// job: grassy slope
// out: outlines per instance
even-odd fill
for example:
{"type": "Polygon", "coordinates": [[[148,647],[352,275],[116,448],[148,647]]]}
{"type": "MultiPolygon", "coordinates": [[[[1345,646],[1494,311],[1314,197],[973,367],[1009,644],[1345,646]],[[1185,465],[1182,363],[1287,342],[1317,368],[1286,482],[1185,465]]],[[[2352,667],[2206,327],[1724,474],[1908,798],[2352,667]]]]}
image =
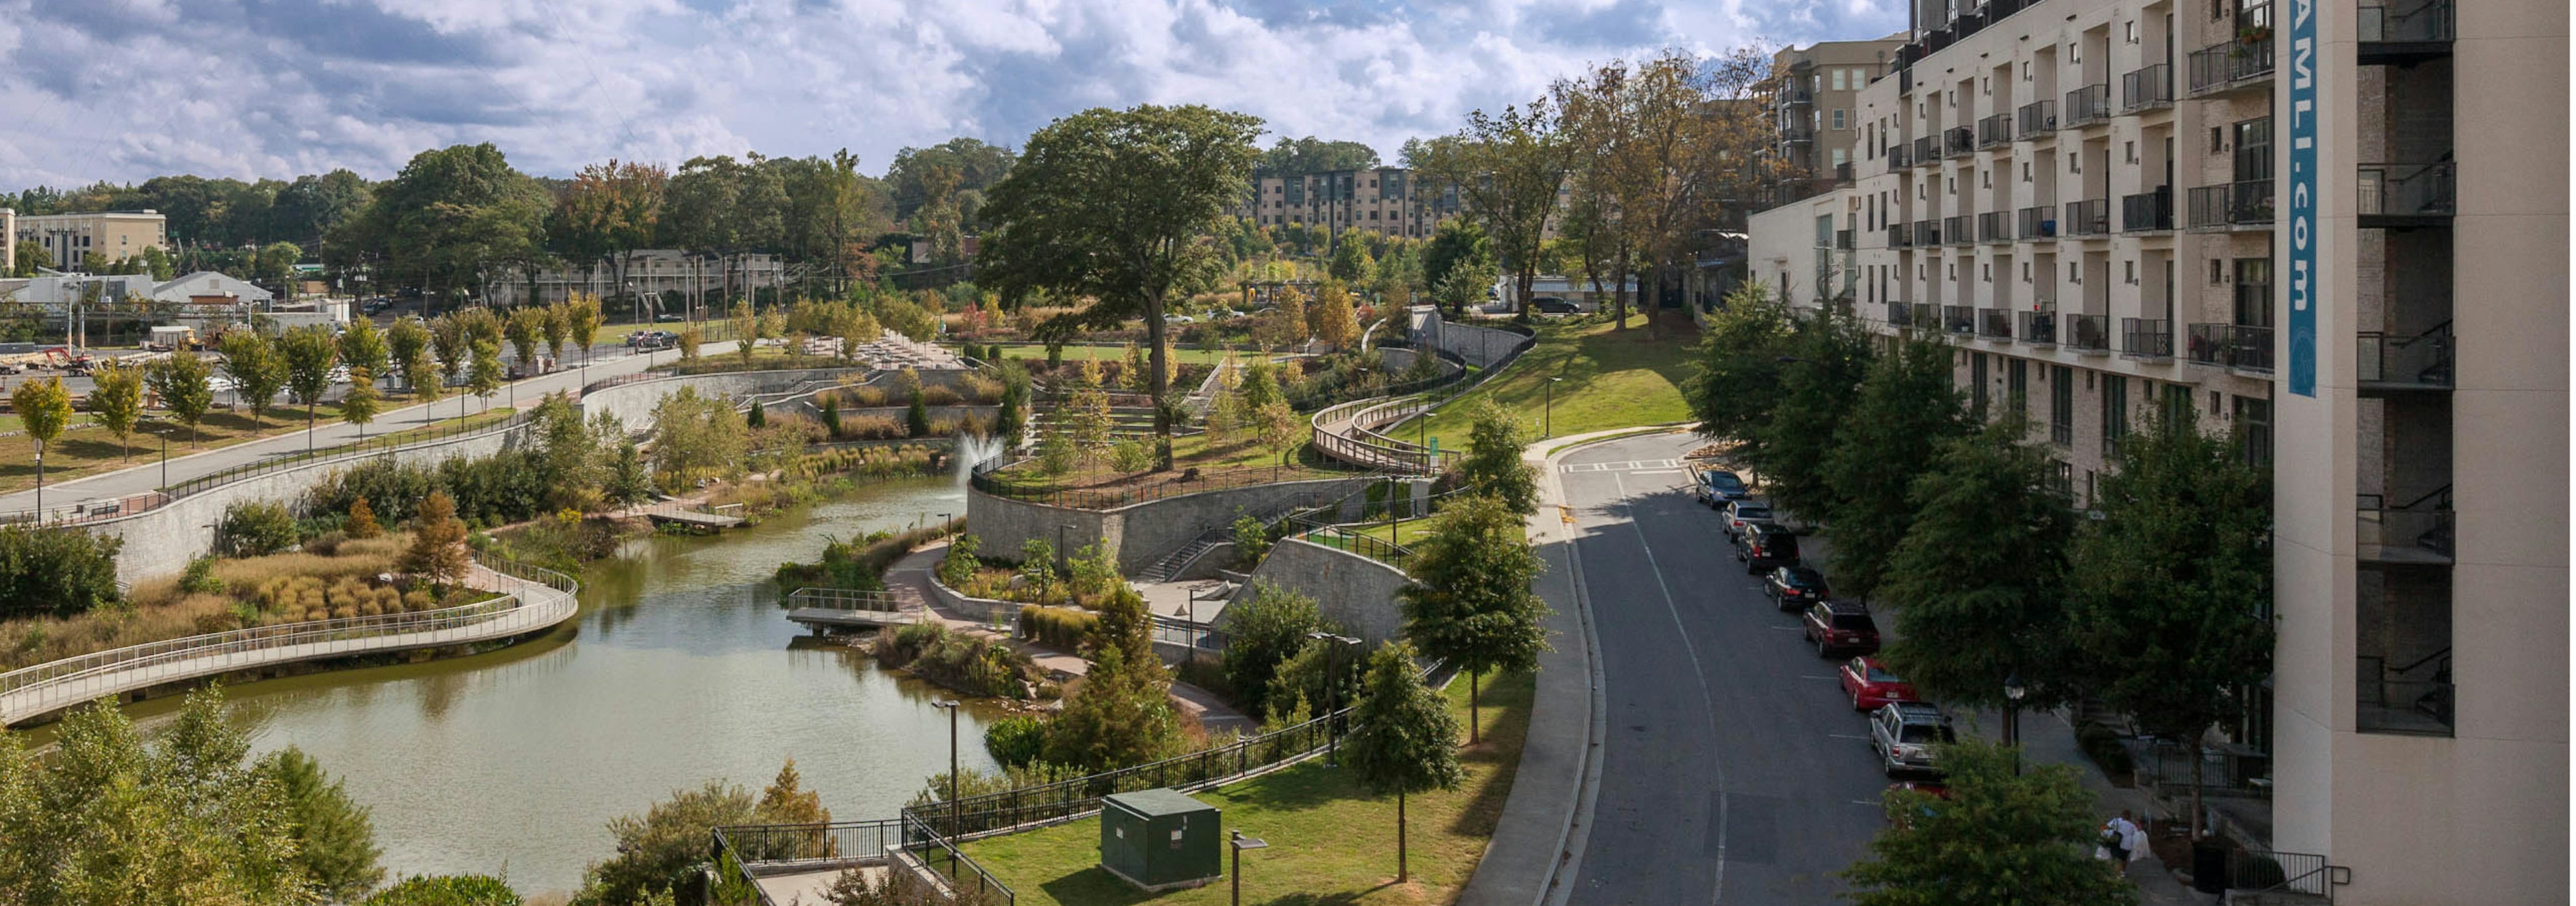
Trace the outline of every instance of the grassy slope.
{"type": "MultiPolygon", "coordinates": [[[[158,461],[161,448],[156,431],[169,430],[169,453],[174,457],[272,436],[302,433],[306,426],[304,406],[280,404],[255,425],[247,409],[210,409],[199,425],[198,443],[191,445],[189,432],[158,409],[145,414],[124,446],[108,430],[96,426],[89,412],[75,412],[72,421],[47,452],[44,474],[48,487],[66,480],[158,461]]],[[[16,416],[0,416],[0,494],[34,487],[36,474],[32,441],[22,434],[16,416]]],[[[327,428],[340,422],[337,402],[323,402],[316,407],[316,425],[327,428]]],[[[397,424],[380,418],[369,431],[372,438],[378,429],[405,430],[419,426],[414,417],[406,417],[397,424]]],[[[454,419],[457,400],[452,396],[440,402],[433,413],[443,421],[454,419]]],[[[416,404],[408,396],[396,396],[379,403],[380,413],[416,404]]],[[[464,403],[468,412],[480,407],[481,399],[468,397],[464,403]]],[[[495,394],[495,401],[507,401],[507,392],[495,394]]],[[[218,394],[218,402],[228,402],[228,395],[218,394]]],[[[47,504],[57,503],[49,492],[47,504]]]]}
{"type": "MultiPolygon", "coordinates": [[[[1472,408],[1478,399],[1491,399],[1527,418],[1534,435],[1541,424],[1548,376],[1564,378],[1554,388],[1553,435],[1561,436],[1619,427],[1683,421],[1689,417],[1682,391],[1698,333],[1678,318],[1663,325],[1663,339],[1651,342],[1642,326],[1615,333],[1607,322],[1568,329],[1540,325],[1538,343],[1505,373],[1437,412],[1426,430],[1445,449],[1462,449],[1466,445],[1472,408]]],[[[1394,435],[1412,437],[1414,427],[1408,424],[1394,435]]]]}
{"type": "MultiPolygon", "coordinates": [[[[1482,693],[1484,742],[1462,754],[1469,779],[1458,791],[1408,797],[1411,881],[1395,885],[1395,804],[1392,797],[1369,797],[1357,788],[1348,772],[1327,768],[1320,759],[1197,797],[1220,808],[1225,828],[1268,840],[1270,848],[1245,854],[1243,886],[1246,903],[1304,904],[1339,903],[1406,904],[1451,902],[1476,867],[1508,796],[1526,729],[1535,679],[1525,674],[1487,682],[1482,693]]],[[[1158,895],[1144,895],[1097,867],[1099,827],[1096,819],[970,844],[966,852],[1014,888],[1020,906],[1117,906],[1146,902],[1192,906],[1228,903],[1229,888],[1224,882],[1158,895]]],[[[1464,721],[1468,685],[1461,680],[1447,691],[1452,710],[1464,721]]]]}

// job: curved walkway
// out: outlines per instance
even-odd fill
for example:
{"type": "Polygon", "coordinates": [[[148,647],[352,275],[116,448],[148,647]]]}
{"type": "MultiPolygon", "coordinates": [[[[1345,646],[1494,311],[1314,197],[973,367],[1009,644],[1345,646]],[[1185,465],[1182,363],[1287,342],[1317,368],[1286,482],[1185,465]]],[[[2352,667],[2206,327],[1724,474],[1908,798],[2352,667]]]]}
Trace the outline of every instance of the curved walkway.
{"type": "Polygon", "coordinates": [[[208,676],[302,661],[492,641],[552,628],[576,614],[578,582],[552,570],[502,563],[506,573],[478,563],[462,584],[502,594],[502,598],[434,611],[283,624],[155,642],[50,662],[0,674],[0,726],[14,725],[99,698],[208,676]]]}

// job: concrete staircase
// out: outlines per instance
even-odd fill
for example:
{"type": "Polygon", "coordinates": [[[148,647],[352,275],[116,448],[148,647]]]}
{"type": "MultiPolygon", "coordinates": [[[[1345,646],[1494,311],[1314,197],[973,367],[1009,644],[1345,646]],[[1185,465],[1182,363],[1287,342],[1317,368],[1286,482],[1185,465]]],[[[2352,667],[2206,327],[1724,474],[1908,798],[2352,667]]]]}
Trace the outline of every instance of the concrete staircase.
{"type": "Polygon", "coordinates": [[[1140,571],[1134,580],[1141,583],[1161,583],[1168,582],[1191,564],[1214,548],[1231,540],[1232,528],[1227,528],[1206,533],[1169,555],[1140,571]]]}

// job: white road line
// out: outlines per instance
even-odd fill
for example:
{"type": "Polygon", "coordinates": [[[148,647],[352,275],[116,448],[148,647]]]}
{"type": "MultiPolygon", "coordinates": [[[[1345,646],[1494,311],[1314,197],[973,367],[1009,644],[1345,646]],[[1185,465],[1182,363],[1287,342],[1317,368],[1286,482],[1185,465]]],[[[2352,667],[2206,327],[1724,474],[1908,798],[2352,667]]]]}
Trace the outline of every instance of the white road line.
{"type": "Polygon", "coordinates": [[[1766,628],[1785,631],[1804,631],[1804,626],[1791,626],[1769,625],[1766,628]]]}
{"type": "MultiPolygon", "coordinates": [[[[1703,702],[1703,713],[1709,716],[1714,733],[1715,710],[1705,674],[1677,605],[1640,523],[1635,517],[1635,506],[1629,502],[1623,481],[1613,476],[1619,499],[1628,511],[1628,522],[1637,537],[1661,592],[1692,667],[1694,683],[1703,702]]],[[[1716,829],[1716,855],[1710,905],[1715,906],[1722,898],[1727,830],[1730,810],[1722,764],[1713,755],[1704,761],[1716,782],[1718,797],[1718,825],[1716,829]]]]}
{"type": "Polygon", "coordinates": [[[1849,804],[1876,807],[1884,807],[1883,801],[1868,800],[1850,800],[1849,804]]]}
{"type": "Polygon", "coordinates": [[[1871,737],[1860,735],[1845,734],[1833,733],[1828,733],[1827,735],[1832,738],[1867,741],[1871,737]]]}
{"type": "Polygon", "coordinates": [[[1814,680],[1828,680],[1839,681],[1841,676],[1837,675],[1828,676],[1826,675],[1802,675],[1802,678],[1814,680]]]}

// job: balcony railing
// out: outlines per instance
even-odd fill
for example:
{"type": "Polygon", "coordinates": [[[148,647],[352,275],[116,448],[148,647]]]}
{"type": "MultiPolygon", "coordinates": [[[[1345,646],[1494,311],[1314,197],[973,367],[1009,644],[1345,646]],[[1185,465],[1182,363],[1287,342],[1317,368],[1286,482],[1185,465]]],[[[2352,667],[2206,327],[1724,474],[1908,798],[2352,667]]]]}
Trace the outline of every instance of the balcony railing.
{"type": "Polygon", "coordinates": [[[2270,227],[2274,213],[2273,180],[2261,179],[2212,186],[2192,187],[2188,195],[2187,227],[2195,231],[2218,230],[2240,227],[2270,227]]]}
{"type": "Polygon", "coordinates": [[[1909,303],[1910,315],[1909,323],[1918,327],[1930,327],[1935,325],[1938,314],[1937,307],[1930,303],[1909,303]]]}
{"type": "Polygon", "coordinates": [[[2272,328],[2266,327],[2211,323],[2196,323],[2188,326],[2185,352],[2186,360],[2192,364],[2265,373],[2273,371],[2272,328]]]}
{"type": "Polygon", "coordinates": [[[1967,214],[1943,218],[1943,235],[1947,243],[1953,245],[1966,245],[1974,242],[1973,226],[1971,218],[1967,214]]]}
{"type": "Polygon", "coordinates": [[[2154,191],[2124,196],[2122,200],[2122,231],[2128,233],[2172,230],[2170,188],[2159,188],[2154,191]]]}
{"type": "Polygon", "coordinates": [[[1959,126],[1947,130],[1943,133],[1944,147],[1943,153],[1945,157],[1957,157],[1973,153],[1975,149],[1973,130],[1967,126],[1959,126]]]}
{"type": "Polygon", "coordinates": [[[1810,90],[1803,85],[1794,85],[1781,89],[1776,96],[1776,101],[1779,106],[1803,105],[1812,104],[1813,96],[1810,90]]]}
{"type": "Polygon", "coordinates": [[[1913,325],[1912,306],[1906,303],[1896,302],[1890,302],[1885,304],[1886,319],[1888,324],[1893,327],[1909,327],[1913,325]]]}
{"type": "Polygon", "coordinates": [[[1978,120],[1977,128],[1977,147],[1981,150],[2008,144],[2013,140],[2013,123],[2011,115],[1999,113],[1978,120]]]}
{"type": "Polygon", "coordinates": [[[2371,562],[2432,565],[2449,564],[2455,554],[2455,516],[2446,499],[2423,500],[2402,506],[2390,507],[2380,495],[2362,494],[2357,507],[2357,554],[2362,561],[2371,562]]]}
{"type": "Polygon", "coordinates": [[[2010,340],[2013,336],[2012,312],[1999,308],[1977,309],[1978,321],[1977,333],[1980,338],[1996,340],[2010,340]]]}
{"type": "Polygon", "coordinates": [[[1815,136],[1813,128],[1808,125],[1786,125],[1779,129],[1779,137],[1781,142],[1791,144],[1812,142],[1815,136]]]}
{"type": "Polygon", "coordinates": [[[2110,325],[2107,315],[2091,314],[2066,315],[2067,324],[2063,343],[2081,351],[2102,352],[2109,350],[2110,336],[2110,325]]]}
{"type": "Polygon", "coordinates": [[[2057,342],[2058,333],[2056,312],[2052,309],[2042,309],[2017,312],[2018,326],[2016,336],[2023,343],[2039,346],[2054,346],[2057,342]]]}
{"type": "Polygon", "coordinates": [[[2364,390],[2384,392],[2394,390],[2446,390],[2454,387],[2455,339],[2448,321],[2412,337],[2394,337],[2382,332],[2359,333],[2355,377],[2364,390]]]}
{"type": "Polygon", "coordinates": [[[2037,239],[2054,238],[2057,234],[2057,208],[2054,204],[2022,208],[2017,212],[2018,228],[2016,235],[2022,239],[2037,239]]]}
{"type": "Polygon", "coordinates": [[[2064,216],[2060,223],[2060,229],[2063,235],[2078,236],[2102,236],[2110,233],[2109,212],[2109,202],[2107,198],[2069,202],[2064,205],[2064,216]]]}
{"type": "Polygon", "coordinates": [[[2043,100],[2021,106],[2018,112],[2019,135],[2026,139],[2043,137],[2057,129],[2057,106],[2055,100],[2043,100]]]}
{"type": "Polygon", "coordinates": [[[2455,162],[2392,164],[2364,164],[2359,166],[2357,212],[2365,227],[2447,219],[2454,214],[2456,197],[2455,162]]]}
{"type": "Polygon", "coordinates": [[[2162,319],[2123,318],[2120,353],[2126,357],[2151,360],[2169,359],[2172,355],[2172,335],[2170,322],[2162,319]]]}
{"type": "Polygon", "coordinates": [[[1852,250],[1856,247],[1855,242],[1855,231],[1851,229],[1837,230],[1834,239],[1834,248],[1840,250],[1852,250]]]}
{"type": "Polygon", "coordinates": [[[1855,169],[1853,162],[1847,161],[1833,166],[1833,179],[1838,183],[1847,184],[1853,181],[1855,169]]]}
{"type": "Polygon", "coordinates": [[[2073,128],[2105,122],[2109,119],[2111,113],[2109,87],[2106,83],[2083,86],[2066,94],[2061,112],[2060,128],[2073,128]]]}
{"type": "Polygon", "coordinates": [[[1945,331],[1956,334],[1972,334],[1976,331],[1975,308],[1968,306],[1958,306],[1942,305],[1943,327],[1945,331]]]}
{"type": "Polygon", "coordinates": [[[1911,145],[1899,141],[1886,149],[1889,170],[1908,168],[1913,164],[1911,145]]]}
{"type": "Polygon", "coordinates": [[[2370,45],[2410,44],[2447,44],[2455,39],[2453,0],[2363,0],[2357,11],[2356,34],[2366,60],[2373,49],[2370,45]]]}
{"type": "Polygon", "coordinates": [[[1912,166],[1926,166],[1935,163],[1938,158],[1938,150],[1935,145],[1934,138],[1927,136],[1914,139],[1912,146],[1912,166]]]}
{"type": "Polygon", "coordinates": [[[2152,64],[2123,75],[2123,112],[2133,112],[2160,106],[2170,106],[2173,99],[2173,82],[2170,64],[2152,64]]]}
{"type": "Polygon", "coordinates": [[[1892,225],[1887,228],[1887,247],[1893,249],[1904,249],[1912,246],[1912,232],[1910,224],[1901,223],[1892,225]]]}
{"type": "Polygon", "coordinates": [[[2273,72],[2273,46],[2267,37],[2262,40],[2250,42],[2231,40],[2193,52],[2188,57],[2189,93],[2194,97],[2258,83],[2273,72]]]}
{"type": "Polygon", "coordinates": [[[2011,242],[2014,238],[2012,215],[2008,212],[1996,211],[1977,214],[1977,236],[1979,242],[2011,242]]]}
{"type": "Polygon", "coordinates": [[[1942,244],[1942,224],[1940,220],[1927,219],[1915,221],[1913,225],[1914,243],[1916,247],[1936,246],[1942,244]]]}
{"type": "MultiPolygon", "coordinates": [[[[2391,658],[2383,647],[2379,652],[2357,655],[2356,685],[2357,729],[2364,732],[2381,732],[2450,735],[2454,722],[2454,690],[2452,686],[2452,648],[2446,647],[2434,651],[2391,658]]],[[[2286,883],[2296,875],[2283,865],[2284,884],[2275,889],[2331,891],[2326,879],[2307,879],[2305,886],[2286,883]]]]}

